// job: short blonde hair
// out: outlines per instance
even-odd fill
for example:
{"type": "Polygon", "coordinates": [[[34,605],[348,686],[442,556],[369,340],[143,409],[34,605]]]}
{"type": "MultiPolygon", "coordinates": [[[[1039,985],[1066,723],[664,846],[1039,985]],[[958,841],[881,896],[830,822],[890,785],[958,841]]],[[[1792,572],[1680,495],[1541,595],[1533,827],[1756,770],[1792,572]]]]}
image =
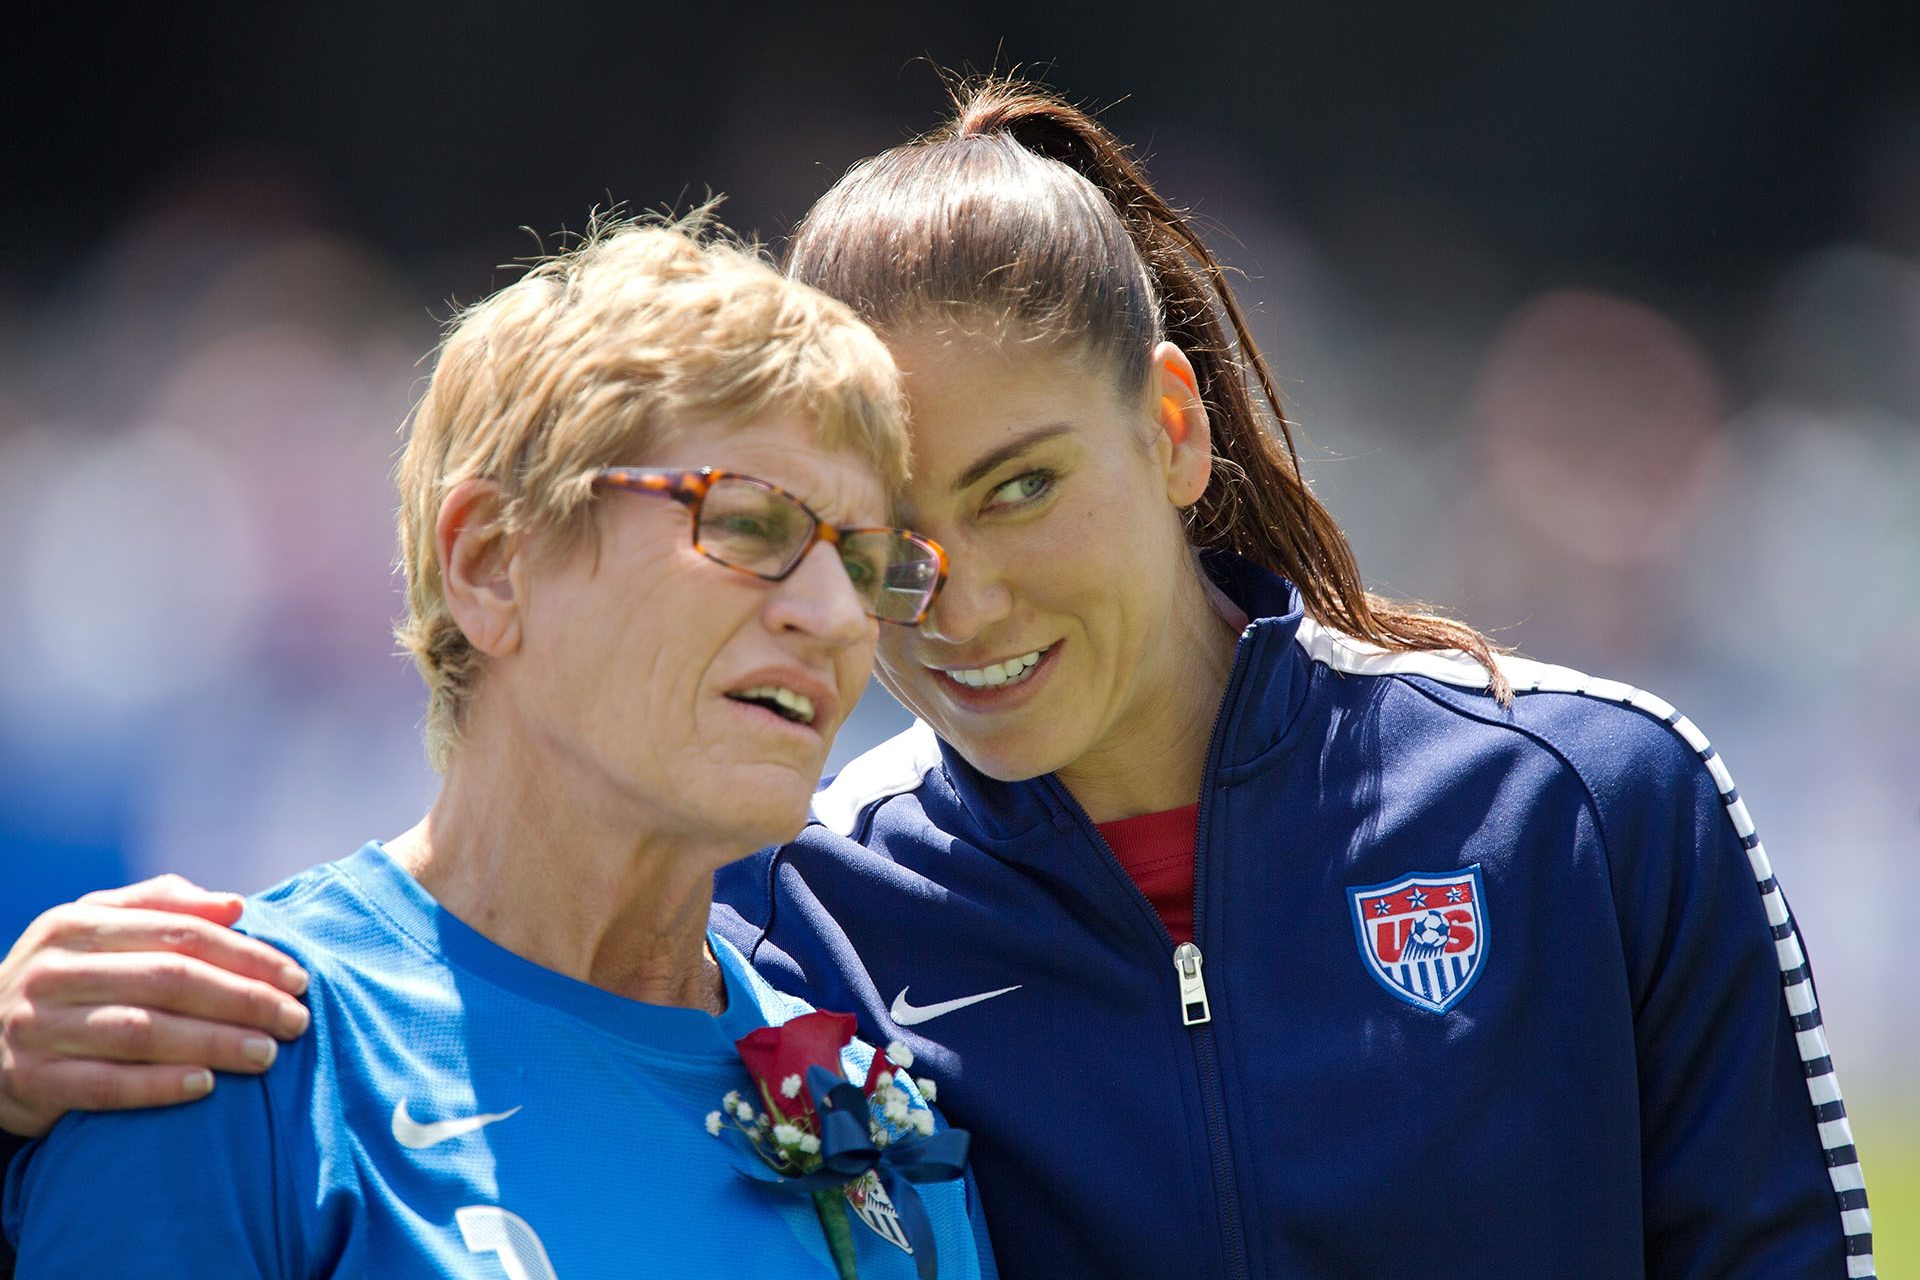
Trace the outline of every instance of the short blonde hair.
{"type": "Polygon", "coordinates": [[[555,533],[565,546],[591,534],[592,475],[604,466],[645,461],[648,449],[681,425],[718,420],[747,425],[772,412],[793,412],[814,425],[822,449],[848,449],[870,462],[890,491],[906,478],[905,406],[896,369],[883,344],[846,306],[781,275],[753,248],[714,225],[704,209],[677,221],[595,221],[577,245],[535,263],[519,280],[454,316],[439,350],[429,388],[412,415],[410,435],[397,468],[400,555],[407,586],[408,615],[395,630],[429,687],[426,750],[435,769],[445,769],[483,663],[449,612],[435,531],[442,500],[455,484],[488,479],[502,488],[501,531],[555,533]]]}

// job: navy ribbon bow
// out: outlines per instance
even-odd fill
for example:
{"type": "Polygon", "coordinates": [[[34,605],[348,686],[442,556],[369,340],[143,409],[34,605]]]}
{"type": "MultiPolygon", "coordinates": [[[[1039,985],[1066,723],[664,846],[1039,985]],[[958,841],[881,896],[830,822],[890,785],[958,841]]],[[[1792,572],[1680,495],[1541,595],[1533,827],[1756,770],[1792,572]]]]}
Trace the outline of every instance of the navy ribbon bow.
{"type": "MultiPolygon", "coordinates": [[[[894,1207],[913,1254],[919,1280],[937,1280],[937,1248],[930,1217],[914,1184],[952,1180],[963,1176],[970,1139],[967,1132],[950,1128],[933,1133],[894,1139],[885,1146],[874,1146],[868,1125],[869,1105],[861,1089],[835,1073],[815,1065],[807,1069],[806,1081],[819,1127],[822,1163],[820,1169],[807,1175],[782,1175],[754,1155],[737,1163],[741,1173],[771,1188],[806,1197],[821,1188],[842,1187],[872,1170],[894,1207]]],[[[748,1148],[744,1135],[734,1132],[736,1150],[748,1148]]]]}

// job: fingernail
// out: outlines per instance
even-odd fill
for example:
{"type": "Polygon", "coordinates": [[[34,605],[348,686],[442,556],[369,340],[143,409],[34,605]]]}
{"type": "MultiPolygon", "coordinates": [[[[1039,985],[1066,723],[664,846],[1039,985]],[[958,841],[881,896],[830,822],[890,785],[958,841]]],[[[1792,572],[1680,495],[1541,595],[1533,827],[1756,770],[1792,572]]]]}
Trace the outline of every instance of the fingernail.
{"type": "Polygon", "coordinates": [[[291,995],[298,996],[305,992],[309,984],[309,979],[306,971],[294,966],[287,966],[281,970],[278,984],[291,995]]]}
{"type": "Polygon", "coordinates": [[[205,1096],[212,1091],[214,1083],[212,1071],[205,1069],[200,1069],[189,1073],[183,1080],[183,1092],[187,1098],[196,1098],[205,1096]]]}
{"type": "Polygon", "coordinates": [[[275,1041],[267,1037],[249,1036],[243,1042],[243,1055],[250,1061],[262,1067],[270,1066],[277,1055],[278,1047],[275,1041]]]}
{"type": "Polygon", "coordinates": [[[281,1010],[280,1025],[282,1035],[289,1037],[297,1037],[306,1030],[310,1022],[310,1014],[304,1005],[295,1004],[281,1010]]]}

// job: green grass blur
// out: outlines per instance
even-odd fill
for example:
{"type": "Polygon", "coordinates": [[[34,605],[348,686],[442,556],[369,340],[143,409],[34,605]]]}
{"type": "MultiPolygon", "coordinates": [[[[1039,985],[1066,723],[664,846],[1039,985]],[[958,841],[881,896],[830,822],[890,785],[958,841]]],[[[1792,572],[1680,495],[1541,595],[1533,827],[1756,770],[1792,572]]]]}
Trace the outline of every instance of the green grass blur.
{"type": "Polygon", "coordinates": [[[1920,1276],[1920,1093],[1900,1099],[1880,1092],[1848,1099],[1848,1108],[1864,1169],[1874,1230],[1876,1271],[1880,1277],[1920,1276]]]}

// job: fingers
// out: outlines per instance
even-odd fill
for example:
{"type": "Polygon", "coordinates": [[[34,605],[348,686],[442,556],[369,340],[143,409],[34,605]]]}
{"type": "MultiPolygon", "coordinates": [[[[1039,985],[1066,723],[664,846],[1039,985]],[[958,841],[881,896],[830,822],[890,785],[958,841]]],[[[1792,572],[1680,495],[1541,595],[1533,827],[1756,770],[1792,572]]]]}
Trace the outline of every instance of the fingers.
{"type": "Polygon", "coordinates": [[[170,1065],[129,1065],[80,1060],[52,1059],[30,1067],[22,1065],[18,1072],[35,1104],[30,1108],[10,1101],[0,1094],[0,1128],[27,1137],[44,1136],[61,1114],[71,1110],[119,1110],[169,1105],[206,1096],[214,1086],[213,1074],[205,1068],[170,1065]]]}
{"type": "Polygon", "coordinates": [[[132,906],[101,909],[101,904],[83,899],[81,903],[48,913],[48,941],[75,952],[171,953],[201,961],[238,977],[272,984],[291,996],[305,991],[308,976],[297,964],[275,948],[203,918],[132,906]]]}
{"type": "Polygon", "coordinates": [[[89,1015],[114,1009],[224,1024],[237,1032],[254,1031],[289,1039],[305,1031],[310,1017],[305,1006],[279,988],[189,955],[146,951],[44,955],[26,993],[36,1007],[44,1008],[70,1039],[49,1047],[62,1054],[136,1061],[147,1057],[120,1023],[107,1020],[98,1034],[89,1034],[83,1019],[79,1033],[56,1012],[80,1009],[89,1015]]]}
{"type": "Polygon", "coordinates": [[[240,895],[203,889],[177,874],[167,873],[131,885],[89,893],[78,900],[85,904],[120,907],[140,907],[195,916],[223,925],[229,925],[238,919],[245,903],[240,895]]]}
{"type": "Polygon", "coordinates": [[[64,1110],[142,1107],[190,1100],[212,1089],[210,1069],[258,1073],[274,1061],[277,1038],[290,1039],[305,1031],[310,1017],[296,996],[308,986],[305,971],[276,949],[227,929],[243,905],[234,895],[209,893],[176,876],[165,876],[51,909],[33,922],[0,963],[0,1128],[31,1136],[45,1132],[64,1110]]]}
{"type": "Polygon", "coordinates": [[[50,1057],[124,1063],[202,1066],[239,1074],[257,1074],[269,1067],[279,1053],[276,1039],[248,1028],[128,1006],[96,1006],[77,1010],[60,1010],[48,1016],[42,1032],[50,1057]]]}

